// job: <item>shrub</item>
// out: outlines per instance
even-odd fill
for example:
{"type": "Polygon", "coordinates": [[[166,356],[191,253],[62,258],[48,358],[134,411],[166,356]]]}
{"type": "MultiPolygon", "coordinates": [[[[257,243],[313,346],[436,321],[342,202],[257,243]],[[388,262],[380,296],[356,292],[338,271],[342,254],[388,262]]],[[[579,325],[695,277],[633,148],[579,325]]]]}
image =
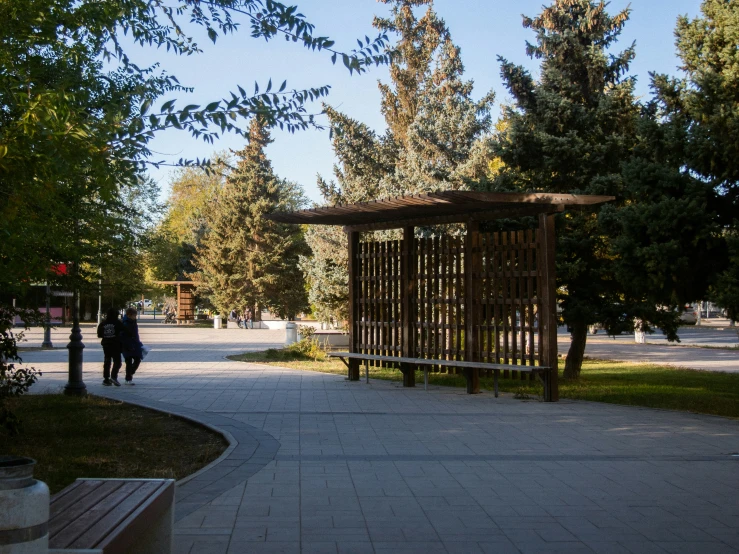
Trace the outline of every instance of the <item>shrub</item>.
{"type": "Polygon", "coordinates": [[[41,373],[33,368],[21,367],[16,367],[16,363],[23,362],[18,355],[17,343],[23,340],[23,332],[13,333],[13,326],[16,316],[21,317],[27,329],[31,322],[39,324],[42,320],[40,314],[12,307],[0,305],[0,426],[4,427],[12,436],[21,432],[21,421],[8,407],[7,402],[9,398],[23,395],[36,382],[41,373]]]}

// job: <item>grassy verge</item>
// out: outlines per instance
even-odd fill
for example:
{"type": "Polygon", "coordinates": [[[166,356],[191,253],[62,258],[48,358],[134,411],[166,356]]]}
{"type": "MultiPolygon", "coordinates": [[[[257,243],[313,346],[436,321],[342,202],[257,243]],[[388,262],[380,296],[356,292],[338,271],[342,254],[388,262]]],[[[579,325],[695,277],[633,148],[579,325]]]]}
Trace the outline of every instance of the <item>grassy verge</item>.
{"type": "Polygon", "coordinates": [[[196,471],[218,457],[228,445],[219,434],[180,418],[124,403],[93,396],[81,399],[62,395],[43,394],[25,396],[11,399],[10,406],[23,421],[23,431],[20,436],[11,437],[0,431],[1,453],[32,457],[38,462],[33,475],[48,484],[52,494],[62,489],[79,477],[134,478],[182,478],[196,471]]]}
{"type": "MultiPolygon", "coordinates": [[[[739,418],[739,375],[726,373],[679,369],[673,367],[598,360],[585,360],[581,377],[578,381],[566,381],[560,378],[560,398],[566,398],[656,408],[669,409],[739,418]]],[[[346,367],[337,359],[312,360],[287,351],[269,350],[228,357],[233,360],[249,362],[270,363],[291,368],[346,375],[346,367]]],[[[543,393],[540,383],[500,378],[500,391],[516,393],[520,397],[537,397],[543,393]]],[[[466,383],[462,375],[430,373],[429,382],[434,385],[464,387],[466,383]]],[[[398,370],[370,367],[370,378],[400,381],[402,376],[398,370]]],[[[481,389],[493,390],[493,378],[481,378],[481,389]]],[[[422,381],[422,372],[417,372],[417,383],[422,381]]]]}

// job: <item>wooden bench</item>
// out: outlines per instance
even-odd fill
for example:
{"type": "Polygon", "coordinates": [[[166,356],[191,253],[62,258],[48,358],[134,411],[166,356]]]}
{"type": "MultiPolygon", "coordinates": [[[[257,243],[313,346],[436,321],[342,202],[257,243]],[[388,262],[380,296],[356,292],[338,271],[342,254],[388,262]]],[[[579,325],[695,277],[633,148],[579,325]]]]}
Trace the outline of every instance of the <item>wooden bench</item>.
{"type": "MultiPolygon", "coordinates": [[[[467,393],[479,393],[479,379],[474,369],[493,370],[494,380],[494,392],[496,399],[499,393],[498,380],[500,370],[507,370],[536,373],[542,381],[546,388],[548,380],[549,367],[541,366],[518,365],[448,360],[414,358],[343,352],[329,352],[327,356],[340,358],[348,368],[350,380],[358,380],[358,373],[352,376],[352,368],[346,360],[350,359],[399,363],[404,374],[404,386],[415,386],[415,377],[412,370],[406,372],[403,366],[412,368],[417,365],[430,366],[453,367],[464,368],[467,381],[467,393]],[[541,379],[543,373],[546,379],[541,379]]],[[[428,387],[428,368],[424,368],[424,387],[428,387]]],[[[366,368],[366,381],[369,382],[369,364],[366,368]]]]}
{"type": "Polygon", "coordinates": [[[78,479],[71,485],[52,497],[50,505],[49,536],[49,552],[65,553],[106,554],[159,554],[171,552],[174,521],[174,479],[78,479]]]}

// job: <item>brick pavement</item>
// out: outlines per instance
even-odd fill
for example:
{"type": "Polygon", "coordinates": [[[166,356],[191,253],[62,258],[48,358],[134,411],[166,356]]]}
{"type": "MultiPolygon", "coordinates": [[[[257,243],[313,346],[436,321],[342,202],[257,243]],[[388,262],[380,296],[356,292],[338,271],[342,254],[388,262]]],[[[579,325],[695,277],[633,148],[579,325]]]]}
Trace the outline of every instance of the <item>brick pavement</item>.
{"type": "MultiPolygon", "coordinates": [[[[136,376],[137,387],[103,388],[100,384],[101,348],[92,342],[85,350],[86,382],[91,392],[177,413],[225,430],[235,442],[221,462],[177,487],[176,553],[401,553],[666,552],[715,553],[739,551],[739,423],[723,418],[566,400],[553,405],[485,394],[469,396],[460,390],[433,387],[405,389],[393,382],[349,383],[339,376],[225,361],[224,354],[280,343],[281,331],[182,329],[142,324],[143,341],[154,348],[136,376]]],[[[58,389],[65,382],[64,350],[25,353],[26,360],[46,371],[35,392],[58,389]]]]}

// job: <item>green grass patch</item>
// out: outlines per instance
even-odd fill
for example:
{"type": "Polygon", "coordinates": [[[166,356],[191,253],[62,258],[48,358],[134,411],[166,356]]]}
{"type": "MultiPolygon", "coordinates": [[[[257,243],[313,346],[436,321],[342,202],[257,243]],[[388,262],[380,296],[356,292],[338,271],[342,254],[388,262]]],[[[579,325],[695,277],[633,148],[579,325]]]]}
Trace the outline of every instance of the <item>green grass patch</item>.
{"type": "MultiPolygon", "coordinates": [[[[560,397],[565,398],[655,408],[668,409],[739,418],[739,374],[680,369],[674,367],[599,360],[585,360],[579,381],[567,381],[560,377],[560,397]]],[[[269,350],[229,356],[229,359],[246,362],[271,363],[289,368],[345,375],[347,369],[339,359],[315,359],[283,350],[269,350]]],[[[500,378],[500,391],[514,394],[521,398],[540,398],[544,390],[538,381],[529,381],[527,376],[527,381],[500,378]]],[[[434,385],[464,387],[466,382],[463,376],[457,374],[429,373],[429,383],[434,385]]],[[[400,371],[395,369],[370,367],[370,378],[397,381],[403,380],[400,371]]],[[[482,377],[480,389],[493,391],[493,379],[482,377]]],[[[423,373],[419,371],[416,377],[417,383],[423,383],[423,373]]],[[[360,377],[364,378],[365,369],[362,365],[360,377]]]]}
{"type": "Polygon", "coordinates": [[[206,428],[178,417],[120,402],[93,396],[78,398],[55,394],[17,396],[9,401],[10,408],[22,419],[23,431],[19,436],[9,436],[0,429],[0,449],[1,453],[30,457],[38,461],[33,476],[47,483],[52,493],[58,492],[79,477],[122,478],[169,478],[180,479],[193,473],[221,455],[228,445],[222,436],[206,428]]]}

